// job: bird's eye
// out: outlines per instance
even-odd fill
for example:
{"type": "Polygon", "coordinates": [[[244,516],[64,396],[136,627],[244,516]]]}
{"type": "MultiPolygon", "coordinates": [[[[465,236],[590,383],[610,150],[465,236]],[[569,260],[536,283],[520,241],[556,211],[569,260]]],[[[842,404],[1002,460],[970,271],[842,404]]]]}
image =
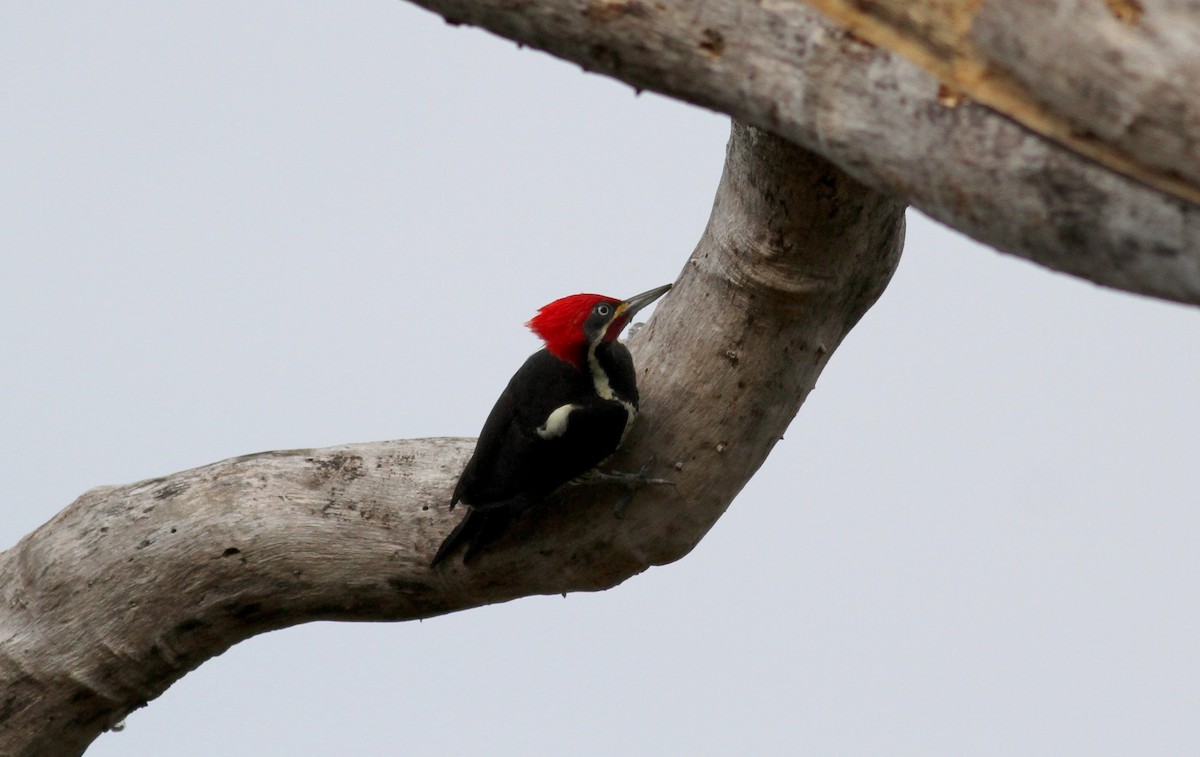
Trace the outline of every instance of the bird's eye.
{"type": "Polygon", "coordinates": [[[606,316],[610,314],[611,310],[610,306],[606,304],[601,304],[597,306],[596,311],[600,316],[606,316]]]}

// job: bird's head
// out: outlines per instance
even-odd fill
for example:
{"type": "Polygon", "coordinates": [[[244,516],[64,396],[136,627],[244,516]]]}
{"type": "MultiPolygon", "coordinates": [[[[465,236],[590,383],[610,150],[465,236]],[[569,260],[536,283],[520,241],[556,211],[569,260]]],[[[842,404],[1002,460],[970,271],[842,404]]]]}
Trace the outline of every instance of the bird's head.
{"type": "Polygon", "coordinates": [[[673,286],[668,284],[624,300],[595,294],[576,294],[556,300],[542,307],[526,325],[543,340],[548,351],[581,370],[589,346],[597,342],[616,340],[635,314],[667,292],[673,286]]]}

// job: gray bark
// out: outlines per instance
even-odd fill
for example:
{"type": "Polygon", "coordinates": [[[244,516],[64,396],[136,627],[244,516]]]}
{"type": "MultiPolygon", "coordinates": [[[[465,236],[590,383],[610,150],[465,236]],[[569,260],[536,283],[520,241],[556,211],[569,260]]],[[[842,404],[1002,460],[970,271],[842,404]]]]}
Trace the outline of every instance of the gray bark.
{"type": "Polygon", "coordinates": [[[678,485],[641,490],[621,521],[611,515],[618,493],[604,486],[570,487],[519,520],[507,536],[469,569],[455,563],[431,571],[428,559],[459,516],[444,505],[472,443],[469,439],[429,439],[257,454],[135,484],[94,489],[0,557],[0,755],[71,755],[200,663],[255,633],[318,619],[405,621],[533,594],[602,589],[687,553],[709,529],[780,438],[836,346],[883,290],[899,258],[905,201],[997,248],[1115,288],[1200,304],[1200,172],[1196,147],[1196,11],[1177,0],[1109,0],[1104,5],[1052,0],[1034,3],[812,0],[844,27],[797,3],[780,0],[418,0],[455,22],[470,22],[632,84],[732,114],[736,120],[726,166],[705,234],[651,323],[632,340],[643,394],[643,415],[614,466],[629,469],[649,459],[678,485]]]}
{"type": "Polygon", "coordinates": [[[1062,116],[1067,127],[1137,159],[1148,168],[1195,187],[1200,185],[1200,22],[1197,4],[1172,0],[1103,3],[1078,0],[1026,0],[1020,3],[988,3],[976,18],[971,34],[984,56],[1047,109],[1062,116]],[[1126,13],[1114,12],[1113,6],[1125,6],[1126,13]]]}
{"type": "Polygon", "coordinates": [[[1200,92],[1194,85],[1200,47],[1190,43],[1200,29],[1195,5],[1166,0],[1109,0],[1108,4],[1050,0],[1033,3],[897,0],[863,3],[811,0],[856,31],[852,34],[799,2],[780,0],[538,0],[413,0],[457,23],[473,24],[622,81],[720,111],[793,141],[828,158],[859,179],[996,248],[1110,287],[1192,304],[1200,304],[1200,159],[1194,147],[1200,92]]]}
{"type": "Polygon", "coordinates": [[[462,513],[447,510],[448,496],[473,443],[470,439],[424,439],[256,454],[134,484],[92,489],[0,558],[0,755],[79,755],[95,737],[207,659],[256,633],[314,620],[403,620],[426,617],[527,595],[605,589],[647,568],[683,557],[706,533],[780,438],[836,346],[883,290],[898,261],[903,235],[903,205],[865,187],[820,158],[756,129],[735,125],[710,221],[694,253],[650,323],[631,340],[642,390],[642,414],[613,467],[630,470],[653,456],[655,473],[677,483],[642,489],[618,521],[612,511],[620,493],[604,485],[569,487],[518,521],[504,539],[467,568],[453,560],[434,571],[427,566],[435,549],[462,513]]]}

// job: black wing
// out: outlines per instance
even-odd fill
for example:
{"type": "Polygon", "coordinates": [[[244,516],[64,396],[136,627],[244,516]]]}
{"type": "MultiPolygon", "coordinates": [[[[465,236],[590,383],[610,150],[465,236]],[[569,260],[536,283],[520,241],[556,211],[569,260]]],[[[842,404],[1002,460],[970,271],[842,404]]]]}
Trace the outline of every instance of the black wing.
{"type": "Polygon", "coordinates": [[[458,481],[451,505],[461,501],[473,506],[484,507],[544,488],[535,483],[549,471],[539,464],[539,448],[545,444],[535,431],[556,408],[568,403],[587,400],[591,391],[591,379],[543,349],[531,355],[514,375],[494,406],[482,429],[474,451],[458,481]]]}
{"type": "MultiPolygon", "coordinates": [[[[622,402],[601,399],[596,392],[592,377],[543,350],[531,356],[515,374],[489,414],[474,451],[455,488],[451,506],[461,501],[469,506],[468,513],[442,544],[432,564],[436,565],[462,543],[468,544],[464,562],[501,535],[517,512],[533,505],[567,482],[594,468],[617,449],[630,417],[622,402]],[[536,433],[554,410],[566,404],[574,404],[565,433],[548,440],[536,433]]],[[[617,349],[605,349],[602,357],[614,391],[624,400],[637,404],[632,361],[627,350],[617,343],[617,349]]]]}

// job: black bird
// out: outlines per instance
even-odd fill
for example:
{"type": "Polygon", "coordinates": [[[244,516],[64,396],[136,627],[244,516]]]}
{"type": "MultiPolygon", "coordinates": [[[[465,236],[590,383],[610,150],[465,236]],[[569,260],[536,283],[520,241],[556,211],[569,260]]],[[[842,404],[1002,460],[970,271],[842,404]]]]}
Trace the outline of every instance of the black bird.
{"type": "Polygon", "coordinates": [[[590,472],[616,451],[635,418],[639,400],[632,357],[618,337],[636,313],[670,290],[669,284],[624,300],[593,294],[575,294],[545,305],[527,324],[544,342],[546,346],[528,358],[501,394],[484,425],[474,451],[458,481],[450,505],[467,504],[467,514],[444,541],[431,563],[435,567],[461,544],[467,544],[462,561],[468,562],[485,546],[500,536],[516,514],[539,502],[561,486],[590,472]]]}

